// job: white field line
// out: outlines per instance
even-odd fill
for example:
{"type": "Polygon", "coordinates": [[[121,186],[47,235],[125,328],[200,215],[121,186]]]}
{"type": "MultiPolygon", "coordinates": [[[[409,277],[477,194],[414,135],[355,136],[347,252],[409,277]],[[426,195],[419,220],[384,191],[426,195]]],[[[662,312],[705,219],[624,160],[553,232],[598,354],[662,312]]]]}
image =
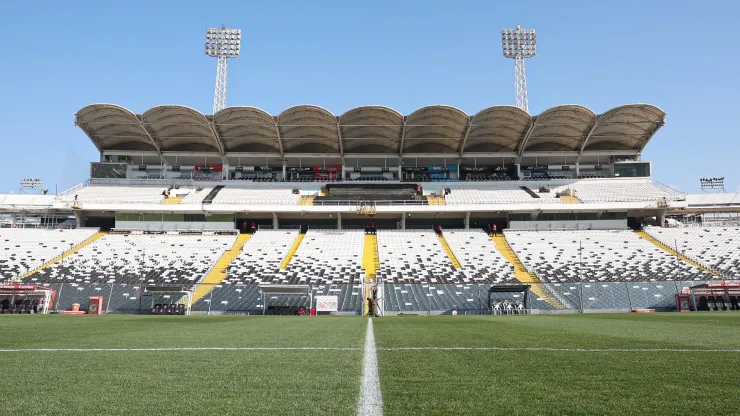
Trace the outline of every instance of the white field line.
{"type": "MultiPolygon", "coordinates": [[[[376,352],[373,358],[377,364],[377,351],[392,351],[396,352],[411,351],[519,351],[570,352],[581,353],[585,352],[598,353],[662,352],[685,353],[740,353],[740,349],[709,349],[645,348],[563,348],[541,347],[383,347],[371,349],[376,352]]],[[[141,348],[0,348],[0,353],[49,352],[147,352],[170,351],[174,352],[181,351],[350,351],[367,350],[367,348],[344,347],[163,347],[141,348]]]]}
{"type": "Polygon", "coordinates": [[[360,397],[358,402],[357,413],[358,416],[383,416],[383,404],[378,371],[377,352],[375,342],[372,317],[368,321],[364,351],[363,368],[362,380],[360,390],[360,397]]]}
{"type": "Polygon", "coordinates": [[[711,352],[734,353],[740,353],[740,349],[707,349],[663,348],[564,348],[542,347],[390,347],[388,348],[378,348],[378,350],[387,351],[423,351],[427,350],[432,351],[517,351],[572,352],[592,352],[596,353],[627,352],[676,352],[680,353],[691,352],[699,352],[706,353],[711,352]]]}

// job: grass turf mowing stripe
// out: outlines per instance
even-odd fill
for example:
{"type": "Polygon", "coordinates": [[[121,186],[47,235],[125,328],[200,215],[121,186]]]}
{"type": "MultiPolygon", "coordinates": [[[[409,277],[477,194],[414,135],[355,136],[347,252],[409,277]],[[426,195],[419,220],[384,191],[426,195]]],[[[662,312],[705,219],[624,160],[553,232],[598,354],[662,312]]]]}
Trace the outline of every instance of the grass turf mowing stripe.
{"type": "MultiPolygon", "coordinates": [[[[705,353],[740,353],[740,349],[706,349],[652,348],[564,348],[542,347],[389,347],[375,348],[374,335],[371,351],[506,351],[537,351],[560,352],[588,352],[601,353],[637,352],[642,353],[646,352],[705,353]]],[[[357,351],[361,348],[343,347],[225,347],[154,347],[150,348],[36,348],[14,349],[0,349],[0,353],[43,352],[150,352],[173,351],[357,351]]],[[[363,349],[367,354],[368,346],[363,349]]]]}
{"type": "Polygon", "coordinates": [[[373,321],[371,317],[368,321],[367,328],[363,362],[363,372],[357,414],[359,416],[383,416],[383,404],[380,383],[376,348],[373,327],[373,321]]]}

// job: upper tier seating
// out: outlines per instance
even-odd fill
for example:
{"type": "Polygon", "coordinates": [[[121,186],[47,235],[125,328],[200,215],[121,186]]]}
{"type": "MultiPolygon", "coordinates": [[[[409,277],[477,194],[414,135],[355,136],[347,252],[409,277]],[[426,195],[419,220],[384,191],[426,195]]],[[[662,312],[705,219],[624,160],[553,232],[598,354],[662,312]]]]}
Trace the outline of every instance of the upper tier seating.
{"type": "Polygon", "coordinates": [[[678,250],[678,252],[695,261],[713,270],[720,271],[727,279],[740,279],[740,228],[709,227],[705,228],[694,227],[688,228],[669,228],[647,227],[645,232],[670,247],[678,250]]]}
{"type": "Polygon", "coordinates": [[[468,186],[464,188],[458,188],[450,186],[452,191],[445,199],[447,205],[464,204],[484,204],[507,203],[559,203],[560,200],[551,196],[552,192],[547,194],[537,195],[541,198],[535,198],[529,193],[521,188],[521,185],[514,183],[498,183],[496,184],[482,184],[473,188],[468,186]]]}
{"type": "Polygon", "coordinates": [[[24,281],[31,283],[42,282],[111,283],[178,284],[189,285],[197,283],[212,267],[225,251],[231,248],[235,241],[236,236],[202,235],[191,236],[179,235],[152,235],[136,234],[126,235],[112,234],[107,235],[52,266],[31,276],[24,281]]]}
{"type": "Polygon", "coordinates": [[[683,198],[683,194],[679,192],[661,185],[650,179],[643,179],[582,180],[566,186],[576,190],[575,196],[583,202],[620,202],[643,201],[657,201],[665,197],[667,201],[673,201],[683,198]]]}
{"type": "Polygon", "coordinates": [[[513,276],[514,268],[499,252],[490,237],[483,230],[446,230],[444,234],[445,239],[459,262],[465,274],[464,283],[490,283],[515,282],[513,276]]]}
{"type": "Polygon", "coordinates": [[[308,230],[302,242],[281,279],[280,283],[299,284],[313,283],[328,284],[362,283],[363,279],[362,261],[364,245],[364,233],[359,230],[308,230]]]}
{"type": "Polygon", "coordinates": [[[581,279],[588,282],[629,281],[694,280],[708,280],[712,276],[689,264],[680,260],[630,231],[547,231],[543,232],[510,230],[505,232],[506,238],[512,248],[526,268],[537,275],[544,282],[577,282],[581,279]],[[581,243],[583,250],[579,260],[579,247],[581,243]],[[581,260],[583,267],[578,267],[581,260]]]}
{"type": "Polygon", "coordinates": [[[211,187],[202,188],[199,192],[197,189],[194,189],[183,198],[180,204],[201,204],[205,198],[209,195],[213,188],[211,187]]]}
{"type": "Polygon", "coordinates": [[[375,275],[382,281],[388,283],[463,283],[467,278],[463,272],[455,270],[436,234],[430,230],[384,230],[377,233],[380,268],[375,275]]]}
{"type": "Polygon", "coordinates": [[[135,203],[144,203],[157,204],[161,202],[165,197],[161,194],[168,188],[164,186],[107,186],[91,185],[79,189],[74,192],[61,196],[60,199],[66,202],[73,202],[76,195],[78,201],[85,203],[108,203],[112,204],[135,203]]]}
{"type": "Polygon", "coordinates": [[[220,191],[213,200],[212,204],[257,204],[262,205],[266,204],[285,205],[297,205],[300,198],[300,194],[294,194],[291,189],[280,189],[258,188],[251,189],[237,188],[232,188],[227,186],[220,191]]]}
{"type": "Polygon", "coordinates": [[[81,243],[96,233],[98,229],[73,229],[57,230],[0,228],[0,282],[15,279],[33,270],[81,243]]]}

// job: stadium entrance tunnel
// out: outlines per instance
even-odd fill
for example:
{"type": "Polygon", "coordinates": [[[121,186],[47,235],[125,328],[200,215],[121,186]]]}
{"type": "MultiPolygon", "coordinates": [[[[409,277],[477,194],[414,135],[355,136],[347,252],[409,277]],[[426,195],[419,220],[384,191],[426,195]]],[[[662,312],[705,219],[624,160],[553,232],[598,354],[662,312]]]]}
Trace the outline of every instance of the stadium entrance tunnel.
{"type": "Polygon", "coordinates": [[[93,228],[100,228],[101,231],[109,231],[115,227],[115,217],[112,212],[109,216],[98,215],[94,216],[84,216],[84,227],[93,228]]]}

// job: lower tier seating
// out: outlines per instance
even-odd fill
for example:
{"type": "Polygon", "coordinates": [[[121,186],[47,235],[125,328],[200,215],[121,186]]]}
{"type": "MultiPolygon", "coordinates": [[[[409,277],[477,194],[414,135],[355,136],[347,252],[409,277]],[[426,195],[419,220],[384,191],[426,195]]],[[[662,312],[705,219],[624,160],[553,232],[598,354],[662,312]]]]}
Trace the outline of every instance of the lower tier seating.
{"type": "Polygon", "coordinates": [[[0,228],[0,282],[16,279],[37,268],[81,243],[95,234],[98,229],[60,229],[56,230],[9,228],[0,228]]]}
{"type": "Polygon", "coordinates": [[[200,281],[216,262],[235,242],[235,236],[203,235],[192,236],[176,235],[156,235],[134,234],[129,235],[109,234],[62,260],[24,280],[30,283],[55,282],[74,283],[114,283],[173,284],[192,285],[200,281]]]}
{"type": "Polygon", "coordinates": [[[462,283],[469,279],[462,271],[455,270],[436,234],[431,231],[423,230],[395,230],[378,232],[377,236],[380,267],[376,273],[377,278],[386,283],[462,283]]]}
{"type": "Polygon", "coordinates": [[[726,278],[740,280],[740,228],[724,227],[712,227],[702,228],[698,227],[678,228],[669,228],[649,227],[645,229],[648,234],[692,260],[710,269],[719,271],[726,278]]]}
{"type": "Polygon", "coordinates": [[[713,277],[688,263],[680,260],[630,231],[605,231],[601,230],[583,231],[510,231],[505,233],[508,242],[526,268],[537,275],[544,282],[576,282],[582,280],[586,282],[641,281],[654,281],[673,280],[686,281],[711,279],[713,277]],[[579,257],[580,246],[583,251],[579,257]]]}

